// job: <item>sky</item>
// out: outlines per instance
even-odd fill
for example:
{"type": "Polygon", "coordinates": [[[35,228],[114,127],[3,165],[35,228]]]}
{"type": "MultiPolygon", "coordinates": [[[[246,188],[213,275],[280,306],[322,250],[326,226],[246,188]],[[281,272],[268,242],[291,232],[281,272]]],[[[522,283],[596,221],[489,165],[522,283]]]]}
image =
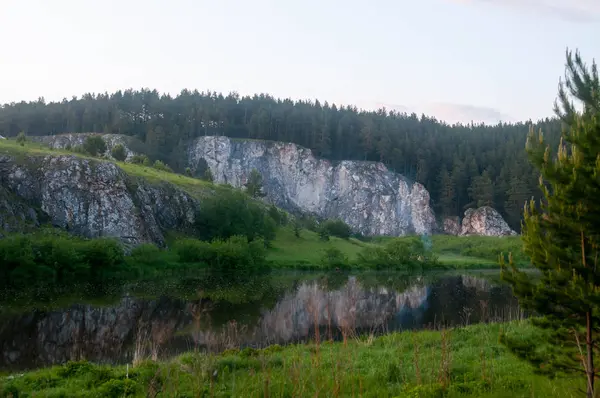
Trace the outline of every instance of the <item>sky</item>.
{"type": "Polygon", "coordinates": [[[559,79],[564,74],[565,48],[578,49],[588,62],[600,56],[600,0],[212,0],[0,0],[0,103],[43,98],[50,102],[89,92],[104,92],[145,87],[176,95],[183,88],[247,94],[268,93],[276,97],[317,100],[369,109],[383,107],[408,112],[424,113],[452,123],[457,121],[495,123],[550,117],[559,79]]]}

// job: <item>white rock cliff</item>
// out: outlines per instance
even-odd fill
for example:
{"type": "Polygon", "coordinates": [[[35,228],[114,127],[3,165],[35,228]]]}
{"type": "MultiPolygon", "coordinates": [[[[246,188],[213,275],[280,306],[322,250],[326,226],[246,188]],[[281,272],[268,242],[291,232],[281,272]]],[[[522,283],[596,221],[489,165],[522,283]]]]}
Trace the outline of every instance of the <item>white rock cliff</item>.
{"type": "Polygon", "coordinates": [[[252,169],[257,169],[263,177],[264,190],[269,200],[284,209],[311,213],[323,218],[341,218],[355,230],[366,235],[385,235],[400,236],[412,233],[430,234],[436,230],[435,216],[430,206],[429,192],[420,183],[412,183],[401,175],[391,172],[380,162],[347,161],[333,162],[315,157],[311,150],[289,143],[230,139],[226,137],[201,137],[193,142],[188,148],[188,162],[191,168],[198,168],[204,158],[216,182],[229,184],[235,187],[243,187],[252,169]]]}
{"type": "Polygon", "coordinates": [[[36,210],[46,215],[52,224],[84,237],[115,237],[131,243],[152,242],[160,244],[164,242],[163,232],[172,229],[183,229],[192,225],[198,204],[196,200],[186,193],[169,184],[151,184],[144,180],[131,178],[114,163],[79,158],[74,156],[34,156],[23,159],[0,155],[0,186],[4,188],[0,193],[0,224],[5,224],[13,229],[14,219],[36,222],[36,210]]]}

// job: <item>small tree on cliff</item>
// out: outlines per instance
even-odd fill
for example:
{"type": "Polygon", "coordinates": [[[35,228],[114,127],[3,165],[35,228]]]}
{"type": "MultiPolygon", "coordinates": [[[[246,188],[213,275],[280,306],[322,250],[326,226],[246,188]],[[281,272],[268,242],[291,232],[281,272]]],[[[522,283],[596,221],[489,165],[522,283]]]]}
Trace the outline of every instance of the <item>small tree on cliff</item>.
{"type": "Polygon", "coordinates": [[[83,148],[85,152],[94,157],[105,153],[107,149],[106,143],[101,136],[94,135],[86,138],[83,145],[83,148]]]}
{"type": "Polygon", "coordinates": [[[530,134],[527,147],[531,162],[540,170],[543,199],[537,206],[532,200],[525,208],[525,219],[523,227],[524,250],[535,267],[541,271],[541,277],[518,271],[514,266],[503,266],[503,278],[511,284],[523,307],[542,316],[531,321],[546,331],[540,335],[548,337],[543,348],[544,340],[524,341],[503,335],[503,341],[515,352],[535,364],[542,371],[552,372],[558,370],[584,373],[587,380],[587,397],[593,397],[596,373],[594,361],[598,351],[597,339],[600,335],[600,270],[598,262],[600,253],[600,123],[600,83],[595,62],[589,69],[578,54],[567,51],[566,78],[560,85],[555,111],[565,124],[557,156],[551,154],[541,135],[530,134]],[[572,97],[582,104],[582,112],[577,112],[571,101],[572,97]]]}
{"type": "Polygon", "coordinates": [[[125,161],[127,157],[127,154],[125,149],[123,145],[119,144],[117,144],[112,148],[111,153],[112,156],[115,160],[120,161],[125,161]]]}
{"type": "Polygon", "coordinates": [[[256,198],[260,197],[264,197],[265,195],[263,191],[263,184],[262,175],[255,168],[251,172],[247,182],[245,185],[247,193],[251,196],[256,198]]]}
{"type": "Polygon", "coordinates": [[[24,145],[27,140],[25,133],[22,131],[20,131],[17,136],[16,138],[16,142],[20,144],[18,145],[24,146],[24,145]]]}

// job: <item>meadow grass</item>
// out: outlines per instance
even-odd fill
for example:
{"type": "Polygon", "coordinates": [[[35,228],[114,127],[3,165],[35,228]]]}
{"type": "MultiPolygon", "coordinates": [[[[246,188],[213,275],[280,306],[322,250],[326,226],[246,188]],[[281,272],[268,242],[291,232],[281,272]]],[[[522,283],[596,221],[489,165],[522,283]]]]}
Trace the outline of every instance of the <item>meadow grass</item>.
{"type": "Polygon", "coordinates": [[[320,238],[318,233],[305,229],[301,229],[300,237],[296,237],[291,227],[283,227],[278,229],[276,237],[272,243],[267,255],[267,259],[278,265],[289,265],[293,266],[312,265],[319,265],[324,252],[328,248],[334,247],[338,249],[347,256],[350,261],[355,260],[358,253],[366,247],[374,245],[354,238],[346,239],[331,236],[327,242],[320,238]]]}
{"type": "Polygon", "coordinates": [[[81,397],[201,397],[413,397],[575,397],[581,393],[576,389],[584,387],[581,380],[563,375],[552,379],[535,373],[531,365],[518,359],[498,342],[500,333],[532,338],[538,333],[526,320],[507,323],[482,324],[439,331],[398,332],[379,337],[346,335],[343,341],[333,342],[318,336],[310,343],[282,347],[277,345],[261,349],[231,349],[216,355],[195,351],[162,361],[140,360],[135,364],[115,366],[97,365],[86,362],[70,362],[64,365],[0,377],[0,396],[81,397]]]}

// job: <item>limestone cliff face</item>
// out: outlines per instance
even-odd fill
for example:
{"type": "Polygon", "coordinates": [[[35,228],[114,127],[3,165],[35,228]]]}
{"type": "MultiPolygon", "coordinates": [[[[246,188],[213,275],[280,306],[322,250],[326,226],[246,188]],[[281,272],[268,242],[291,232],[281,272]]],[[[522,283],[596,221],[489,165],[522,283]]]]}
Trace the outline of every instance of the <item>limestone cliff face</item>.
{"type": "Polygon", "coordinates": [[[367,235],[392,235],[397,236],[413,233],[421,234],[434,232],[436,228],[435,216],[430,206],[430,193],[420,184],[410,182],[402,176],[389,171],[382,163],[353,161],[332,162],[314,157],[311,150],[289,143],[243,140],[236,140],[225,137],[201,137],[190,144],[188,152],[188,162],[191,168],[197,168],[205,160],[216,182],[229,184],[235,187],[243,187],[252,169],[257,169],[263,176],[264,190],[269,201],[286,210],[308,212],[324,218],[341,218],[355,230],[367,235]]]}
{"type": "Polygon", "coordinates": [[[79,158],[74,156],[52,156],[17,158],[0,154],[0,184],[7,195],[19,199],[13,203],[0,201],[0,211],[8,221],[10,214],[25,220],[37,220],[32,209],[38,209],[55,225],[82,236],[89,237],[117,237],[132,243],[147,242],[163,243],[164,239],[163,233],[166,229],[181,228],[191,224],[198,204],[194,199],[184,192],[168,184],[152,185],[140,179],[133,179],[113,163],[79,158]]]}

